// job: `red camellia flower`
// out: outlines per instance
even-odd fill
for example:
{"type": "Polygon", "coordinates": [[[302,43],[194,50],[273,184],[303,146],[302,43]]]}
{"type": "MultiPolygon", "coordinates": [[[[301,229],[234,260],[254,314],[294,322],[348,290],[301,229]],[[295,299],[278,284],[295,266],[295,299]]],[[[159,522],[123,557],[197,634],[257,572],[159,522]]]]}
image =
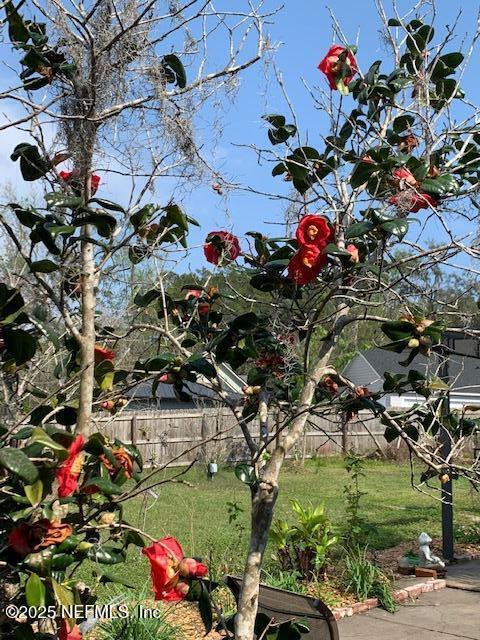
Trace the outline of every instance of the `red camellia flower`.
{"type": "Polygon", "coordinates": [[[68,457],[62,464],[57,473],[56,477],[58,484],[58,494],[60,498],[69,496],[77,490],[78,486],[78,479],[83,466],[83,455],[82,450],[85,443],[85,438],[81,435],[77,435],[70,446],[68,452],[68,457]]]}
{"type": "Polygon", "coordinates": [[[66,619],[62,619],[61,625],[58,631],[58,640],[82,640],[83,636],[78,625],[74,625],[70,628],[68,623],[66,619]]]}
{"type": "Polygon", "coordinates": [[[208,235],[205,241],[204,248],[204,255],[209,263],[217,265],[223,265],[235,260],[240,255],[241,250],[238,238],[234,235],[226,231],[211,231],[208,235]]]}
{"type": "Polygon", "coordinates": [[[95,359],[95,363],[98,364],[103,361],[107,360],[112,361],[115,359],[115,352],[108,348],[100,345],[95,345],[94,352],[95,359]]]}
{"type": "Polygon", "coordinates": [[[55,544],[59,544],[72,535],[73,531],[71,525],[62,523],[59,521],[50,521],[45,518],[32,523],[24,522],[19,523],[10,533],[8,537],[8,544],[17,554],[24,555],[41,550],[55,544]]]}
{"type": "Polygon", "coordinates": [[[155,594],[155,600],[179,601],[184,599],[188,591],[188,584],[180,578],[189,579],[202,578],[207,574],[208,570],[206,566],[192,558],[185,558],[180,543],[174,537],[164,537],[146,548],[142,548],[142,552],[149,559],[151,566],[151,574],[153,587],[155,594]]]}
{"type": "MultiPolygon", "coordinates": [[[[78,170],[75,169],[69,172],[65,171],[60,171],[59,175],[62,180],[68,184],[71,183],[74,188],[81,188],[78,178],[79,174],[78,170]]],[[[93,196],[97,192],[100,182],[100,177],[95,174],[91,174],[91,195],[93,196]]]]}
{"type": "Polygon", "coordinates": [[[413,175],[408,169],[402,167],[394,170],[393,172],[393,176],[395,180],[399,185],[400,189],[406,188],[406,186],[415,186],[418,184],[417,181],[413,175]]]}
{"type": "Polygon", "coordinates": [[[321,252],[317,247],[301,247],[299,251],[291,259],[288,265],[288,275],[297,285],[302,286],[316,279],[322,269],[327,263],[327,258],[326,254],[321,252]]]}
{"type": "Polygon", "coordinates": [[[349,49],[340,45],[332,45],[323,59],[318,65],[318,69],[326,75],[329,85],[332,90],[339,90],[343,93],[348,93],[348,86],[352,80],[358,69],[355,57],[349,49]],[[340,55],[346,51],[344,63],[340,59],[340,55]],[[342,73],[342,66],[347,65],[346,73],[342,73]]]}
{"type": "MultiPolygon", "coordinates": [[[[210,295],[205,293],[202,289],[188,289],[184,299],[188,300],[193,299],[198,299],[204,295],[208,298],[210,298],[210,295]]],[[[200,302],[197,308],[199,315],[207,315],[210,311],[210,304],[207,302],[200,302]]]]}
{"type": "Polygon", "coordinates": [[[414,191],[413,189],[409,189],[409,190],[397,193],[390,198],[389,203],[410,212],[416,213],[421,209],[426,209],[433,206],[435,208],[439,206],[439,200],[430,194],[423,192],[422,193],[414,191]]]}
{"type": "Polygon", "coordinates": [[[310,248],[314,247],[323,250],[329,243],[333,242],[334,238],[333,230],[327,218],[320,215],[308,214],[301,218],[296,233],[296,237],[300,246],[310,248]]]}
{"type": "Polygon", "coordinates": [[[123,446],[112,451],[113,456],[118,466],[117,468],[110,462],[104,454],[100,455],[99,458],[112,477],[116,475],[120,468],[123,468],[126,478],[132,478],[133,472],[133,463],[130,456],[123,446]]]}

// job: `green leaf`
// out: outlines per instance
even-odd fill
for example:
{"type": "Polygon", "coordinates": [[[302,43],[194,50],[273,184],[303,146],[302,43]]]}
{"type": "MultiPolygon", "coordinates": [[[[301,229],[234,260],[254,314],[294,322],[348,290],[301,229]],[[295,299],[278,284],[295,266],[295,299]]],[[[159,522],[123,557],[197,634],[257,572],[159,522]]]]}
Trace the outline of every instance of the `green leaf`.
{"type": "Polygon", "coordinates": [[[460,189],[460,186],[457,180],[450,174],[444,174],[434,178],[427,178],[422,183],[422,189],[426,192],[442,196],[450,194],[454,195],[458,193],[460,189]]]}
{"type": "Polygon", "coordinates": [[[83,199],[79,197],[72,196],[64,193],[58,192],[51,192],[45,195],[45,199],[47,203],[47,207],[50,209],[55,207],[75,209],[83,205],[83,199]]]}
{"type": "Polygon", "coordinates": [[[402,219],[395,219],[393,220],[387,221],[380,224],[380,228],[390,234],[394,234],[398,236],[399,240],[402,240],[408,231],[409,225],[409,221],[402,219]]]}
{"type": "Polygon", "coordinates": [[[99,583],[102,584],[113,583],[120,584],[128,588],[135,588],[135,586],[130,582],[124,579],[119,576],[106,572],[98,573],[96,571],[92,571],[93,575],[97,578],[99,583]]]}
{"type": "Polygon", "coordinates": [[[45,77],[33,77],[25,80],[23,84],[23,88],[28,91],[34,91],[42,88],[50,84],[49,78],[45,77]]]}
{"type": "Polygon", "coordinates": [[[94,197],[89,200],[89,204],[91,203],[95,203],[108,210],[117,211],[125,214],[125,209],[120,205],[111,201],[94,197]]]}
{"type": "Polygon", "coordinates": [[[402,115],[395,118],[393,124],[393,129],[396,133],[400,133],[413,126],[415,120],[414,116],[408,115],[402,115]]]}
{"type": "Polygon", "coordinates": [[[214,366],[205,358],[201,356],[195,355],[186,361],[184,365],[184,369],[188,371],[192,371],[200,374],[204,376],[209,379],[212,379],[216,377],[216,370],[214,366]]]}
{"type": "Polygon", "coordinates": [[[114,216],[105,212],[96,211],[87,215],[83,215],[75,219],[75,226],[92,225],[96,227],[100,236],[104,238],[109,238],[115,230],[117,222],[114,216]]]}
{"type": "Polygon", "coordinates": [[[439,60],[445,64],[448,68],[454,69],[460,65],[464,59],[464,55],[459,52],[453,52],[440,56],[439,60]]]}
{"type": "Polygon", "coordinates": [[[373,222],[369,221],[364,221],[360,222],[354,223],[347,228],[345,234],[345,238],[348,239],[357,238],[365,235],[371,231],[375,226],[373,222]]]}
{"type": "Polygon", "coordinates": [[[240,464],[235,467],[234,472],[237,478],[242,482],[250,486],[254,486],[257,482],[257,478],[255,474],[255,470],[253,466],[246,464],[240,464]]]}
{"type": "Polygon", "coordinates": [[[9,27],[8,31],[10,40],[13,45],[25,44],[28,40],[30,36],[30,33],[22,17],[21,17],[11,1],[12,0],[8,0],[4,6],[5,6],[9,27]]]}
{"type": "Polygon", "coordinates": [[[51,260],[45,259],[44,260],[36,261],[30,263],[30,268],[32,272],[51,273],[58,270],[59,266],[51,260]]]}
{"type": "Polygon", "coordinates": [[[43,494],[43,482],[39,479],[33,484],[29,485],[25,485],[24,488],[25,494],[32,505],[33,506],[37,506],[40,502],[42,498],[43,494]]]}
{"type": "Polygon", "coordinates": [[[100,492],[108,496],[115,495],[122,493],[122,488],[117,485],[108,478],[106,477],[95,477],[89,479],[83,486],[85,487],[94,486],[99,488],[100,492]]]}
{"type": "Polygon", "coordinates": [[[48,448],[54,451],[64,453],[66,454],[66,449],[60,444],[51,438],[43,429],[39,427],[35,427],[32,432],[31,438],[30,439],[32,443],[36,443],[48,448]]]}
{"type": "Polygon", "coordinates": [[[176,85],[182,89],[186,87],[187,82],[185,69],[179,58],[173,54],[168,54],[162,58],[161,62],[167,81],[176,85]]]}
{"type": "Polygon", "coordinates": [[[101,564],[107,564],[111,565],[125,562],[126,556],[126,552],[122,549],[106,545],[98,544],[90,548],[87,555],[92,560],[101,564]]]}
{"type": "Polygon", "coordinates": [[[141,548],[145,547],[145,542],[142,536],[136,531],[130,529],[125,531],[124,538],[124,546],[127,547],[131,544],[141,548]]]}
{"type": "Polygon", "coordinates": [[[253,329],[258,325],[259,319],[257,315],[253,312],[249,312],[236,317],[230,324],[233,329],[238,330],[249,331],[253,329]]]}
{"type": "Polygon", "coordinates": [[[74,605],[74,596],[72,591],[63,585],[58,583],[54,578],[51,578],[51,582],[56,601],[60,605],[67,607],[74,605]]]}
{"type": "Polygon", "coordinates": [[[286,119],[283,115],[275,114],[269,114],[262,116],[262,120],[263,119],[272,125],[273,127],[278,128],[283,127],[286,123],[286,119]]]}
{"type": "Polygon", "coordinates": [[[77,423],[78,414],[78,410],[74,407],[68,406],[64,406],[55,414],[55,418],[58,424],[65,426],[72,426],[77,423]]]}
{"type": "Polygon", "coordinates": [[[7,469],[18,476],[29,484],[34,484],[38,478],[38,470],[28,457],[22,450],[8,447],[0,448],[0,466],[7,469]]]}
{"type": "Polygon", "coordinates": [[[20,158],[20,168],[24,181],[34,181],[44,176],[51,169],[51,164],[49,160],[42,157],[37,147],[28,143],[20,143],[15,148],[11,156],[11,160],[15,161],[20,158]]]}
{"type": "Polygon", "coordinates": [[[8,206],[13,210],[19,221],[22,225],[30,228],[34,227],[36,223],[41,222],[44,220],[43,216],[38,213],[37,211],[30,208],[25,208],[18,204],[14,203],[10,203],[8,206]]]}
{"type": "Polygon", "coordinates": [[[366,183],[372,175],[374,173],[378,171],[378,167],[369,163],[361,162],[356,165],[350,177],[350,186],[354,189],[366,183]]]}
{"type": "Polygon", "coordinates": [[[381,326],[382,331],[389,339],[393,341],[404,340],[411,337],[414,334],[415,326],[409,322],[399,320],[397,321],[392,321],[384,323],[381,326]]]}
{"type": "Polygon", "coordinates": [[[27,580],[25,587],[25,594],[27,606],[37,608],[45,606],[46,593],[46,589],[44,584],[40,578],[36,573],[32,573],[27,580]]]}
{"type": "Polygon", "coordinates": [[[9,356],[13,358],[18,366],[23,364],[30,360],[35,354],[37,346],[37,342],[36,338],[26,331],[22,329],[13,329],[10,327],[3,327],[2,336],[4,341],[6,350],[9,356]]]}
{"type": "Polygon", "coordinates": [[[212,606],[210,597],[205,585],[201,581],[201,592],[200,597],[198,603],[199,610],[203,624],[204,624],[205,632],[207,635],[211,630],[213,625],[213,621],[212,606]]]}

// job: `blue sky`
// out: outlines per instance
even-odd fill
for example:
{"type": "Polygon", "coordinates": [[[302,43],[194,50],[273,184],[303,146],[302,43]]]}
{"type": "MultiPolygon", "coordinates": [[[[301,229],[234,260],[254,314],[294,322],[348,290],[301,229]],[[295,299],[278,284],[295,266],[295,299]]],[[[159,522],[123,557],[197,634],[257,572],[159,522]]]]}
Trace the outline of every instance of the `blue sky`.
{"type": "MultiPolygon", "coordinates": [[[[207,154],[212,154],[223,172],[235,183],[241,183],[263,191],[288,194],[291,185],[271,176],[272,165],[266,163],[260,166],[253,151],[237,146],[253,144],[263,148],[268,147],[265,122],[260,117],[266,113],[283,113],[288,116],[288,108],[274,78],[273,67],[258,64],[243,73],[235,99],[231,102],[225,102],[221,136],[213,149],[210,143],[209,132],[205,125],[213,114],[211,106],[207,106],[199,121],[198,140],[204,144],[207,154]]],[[[311,87],[326,86],[325,77],[315,68],[334,40],[329,12],[325,3],[314,0],[285,0],[285,6],[268,27],[271,40],[278,47],[273,61],[282,74],[287,92],[293,104],[300,123],[302,135],[307,136],[310,144],[321,147],[319,134],[326,132],[326,118],[313,107],[312,100],[302,82],[311,87]]],[[[209,184],[195,189],[183,199],[186,211],[201,222],[201,231],[194,230],[190,240],[192,247],[182,268],[194,268],[204,264],[201,248],[202,241],[208,231],[221,228],[230,228],[241,237],[246,231],[256,229],[273,236],[281,233],[281,227],[274,226],[283,221],[286,202],[236,191],[222,198],[215,194],[209,184]]],[[[375,6],[374,0],[343,0],[332,3],[331,7],[350,43],[359,42],[357,58],[362,69],[366,70],[374,60],[386,57],[385,46],[380,40],[378,32],[380,25],[375,6]]],[[[461,8],[462,12],[457,30],[459,46],[450,45],[448,50],[459,49],[463,37],[473,31],[479,6],[476,0],[465,0],[461,3],[438,0],[437,33],[442,33],[445,25],[452,23],[461,8]]],[[[478,73],[479,53],[475,51],[462,85],[472,102],[479,103],[478,73]]],[[[11,132],[0,137],[2,147],[8,151],[0,162],[0,170],[5,179],[12,178],[18,170],[7,157],[17,140],[11,132]]],[[[119,199],[118,180],[108,179],[103,184],[102,195],[107,198],[119,199]]],[[[221,64],[220,44],[214,42],[210,51],[212,68],[221,64]]],[[[397,4],[402,12],[414,6],[413,0],[401,0],[397,4]]],[[[220,0],[219,6],[231,9],[236,4],[228,0],[220,0]]],[[[168,196],[168,190],[159,185],[157,199],[168,196]]],[[[266,7],[272,9],[279,5],[275,0],[267,0],[266,7]]],[[[387,16],[393,15],[386,1],[387,16]]],[[[347,97],[353,108],[353,99],[347,97]]]]}

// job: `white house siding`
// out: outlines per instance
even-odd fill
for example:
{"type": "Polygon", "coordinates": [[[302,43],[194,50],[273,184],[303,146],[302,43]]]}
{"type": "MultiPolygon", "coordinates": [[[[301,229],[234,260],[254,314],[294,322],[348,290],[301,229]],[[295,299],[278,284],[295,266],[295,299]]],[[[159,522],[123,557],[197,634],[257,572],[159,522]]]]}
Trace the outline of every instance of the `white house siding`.
{"type": "MultiPolygon", "coordinates": [[[[397,409],[410,408],[413,404],[425,402],[425,397],[415,394],[409,394],[407,393],[400,396],[396,394],[390,394],[384,397],[381,401],[388,409],[397,409]]],[[[480,406],[480,394],[476,393],[466,393],[454,391],[450,393],[450,405],[451,409],[461,409],[465,406],[480,406]]]]}

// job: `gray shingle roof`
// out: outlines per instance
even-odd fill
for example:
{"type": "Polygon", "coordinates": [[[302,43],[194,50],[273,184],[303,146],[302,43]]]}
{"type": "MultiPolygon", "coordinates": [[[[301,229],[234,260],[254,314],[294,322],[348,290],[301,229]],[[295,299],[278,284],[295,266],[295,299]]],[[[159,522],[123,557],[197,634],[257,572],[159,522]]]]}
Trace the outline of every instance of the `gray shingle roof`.
{"type": "MultiPolygon", "coordinates": [[[[378,348],[365,351],[361,354],[378,374],[378,378],[383,378],[385,371],[394,374],[401,373],[406,374],[410,368],[424,373],[427,371],[433,375],[438,375],[438,369],[441,361],[439,356],[432,356],[428,358],[419,354],[408,367],[401,366],[400,362],[405,360],[408,354],[406,352],[399,354],[378,348]]],[[[476,357],[464,357],[453,354],[449,356],[449,364],[448,373],[454,389],[467,388],[472,392],[480,392],[480,360],[476,357]]],[[[455,347],[460,351],[460,346],[455,347]]]]}

